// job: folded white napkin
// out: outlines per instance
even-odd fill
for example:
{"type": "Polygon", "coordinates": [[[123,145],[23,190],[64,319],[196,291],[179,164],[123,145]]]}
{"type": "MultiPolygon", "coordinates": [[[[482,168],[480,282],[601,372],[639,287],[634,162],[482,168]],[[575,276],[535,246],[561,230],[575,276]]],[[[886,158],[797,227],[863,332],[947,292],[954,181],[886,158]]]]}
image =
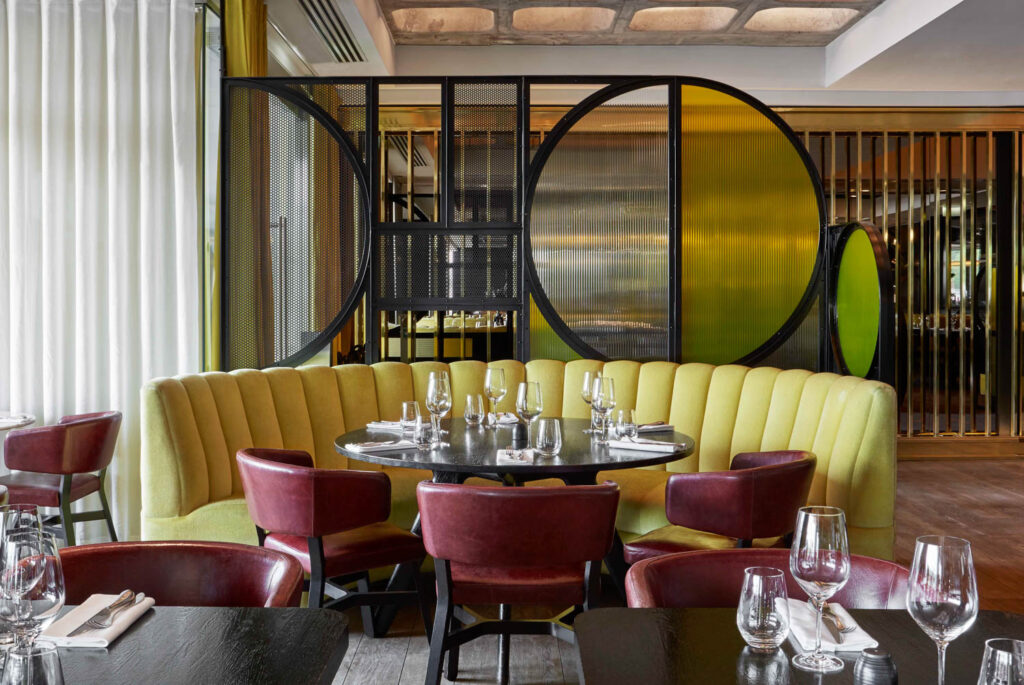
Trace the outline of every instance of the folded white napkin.
{"type": "Polygon", "coordinates": [[[500,425],[512,425],[518,423],[519,419],[515,414],[507,412],[499,412],[497,419],[495,417],[495,413],[488,413],[488,424],[492,426],[495,422],[500,425]]]}
{"type": "MultiPolygon", "coordinates": [[[[841,619],[845,625],[857,625],[856,629],[843,635],[842,643],[837,644],[827,627],[823,622],[821,635],[823,652],[859,652],[864,649],[877,647],[878,643],[865,631],[857,623],[846,610],[837,604],[829,602],[829,606],[841,619]]],[[[817,614],[808,602],[790,598],[788,602],[790,611],[790,635],[802,651],[808,651],[814,648],[817,614]]]]}
{"type": "Polygon", "coordinates": [[[136,598],[136,604],[116,612],[112,625],[106,629],[85,631],[73,637],[67,635],[83,624],[88,619],[118,599],[119,595],[109,594],[93,594],[86,601],[57,620],[41,633],[43,638],[59,647],[77,649],[104,649],[112,643],[146,612],[155,605],[155,600],[140,593],[136,598]]]}
{"type": "Polygon", "coordinates": [[[24,426],[32,423],[33,420],[31,416],[26,414],[14,414],[0,413],[0,430],[10,429],[11,428],[24,426]]]}
{"type": "Polygon", "coordinates": [[[641,433],[671,432],[675,429],[671,424],[657,423],[645,424],[638,426],[637,431],[641,433]]]}
{"type": "Polygon", "coordinates": [[[346,443],[345,448],[352,451],[364,453],[373,453],[416,449],[416,445],[410,440],[401,439],[401,440],[356,443],[346,443]]]}
{"type": "Polygon", "coordinates": [[[395,431],[401,431],[403,428],[400,421],[373,421],[366,425],[366,430],[395,431]]]}
{"type": "Polygon", "coordinates": [[[500,465],[520,465],[533,464],[535,455],[533,449],[528,448],[519,450],[513,449],[500,449],[497,451],[496,462],[500,465]]]}
{"type": "Polygon", "coordinates": [[[610,448],[642,451],[659,452],[663,453],[676,451],[681,447],[675,443],[637,438],[628,439],[625,438],[621,439],[609,440],[608,444],[610,448]]]}

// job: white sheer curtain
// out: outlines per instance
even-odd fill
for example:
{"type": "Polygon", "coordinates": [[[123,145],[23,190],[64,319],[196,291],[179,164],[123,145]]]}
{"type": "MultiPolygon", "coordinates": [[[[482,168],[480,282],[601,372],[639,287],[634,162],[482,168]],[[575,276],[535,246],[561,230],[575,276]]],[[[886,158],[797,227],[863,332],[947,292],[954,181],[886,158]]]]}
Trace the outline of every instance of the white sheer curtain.
{"type": "Polygon", "coordinates": [[[0,408],[35,413],[42,424],[66,414],[109,409],[122,410],[125,419],[107,484],[120,537],[138,538],[140,515],[140,386],[151,377],[200,370],[194,12],[192,0],[0,0],[0,293],[0,408]]]}

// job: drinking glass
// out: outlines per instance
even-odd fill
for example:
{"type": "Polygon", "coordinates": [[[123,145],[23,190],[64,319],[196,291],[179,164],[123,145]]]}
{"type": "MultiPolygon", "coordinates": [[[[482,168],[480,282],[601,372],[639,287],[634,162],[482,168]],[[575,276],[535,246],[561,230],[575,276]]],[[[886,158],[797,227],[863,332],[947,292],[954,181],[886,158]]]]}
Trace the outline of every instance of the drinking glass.
{"type": "Polygon", "coordinates": [[[497,425],[497,402],[503,399],[507,392],[504,370],[500,368],[488,368],[485,377],[485,393],[491,403],[491,411],[494,415],[495,421],[493,424],[489,421],[486,422],[486,427],[494,429],[497,425]]]}
{"type": "Polygon", "coordinates": [[[402,410],[400,422],[403,433],[411,434],[421,417],[418,401],[407,401],[402,403],[402,410]]]}
{"type": "Polygon", "coordinates": [[[464,417],[468,426],[473,427],[479,426],[484,416],[484,411],[483,398],[478,394],[467,394],[464,412],[464,417]]]}
{"type": "Polygon", "coordinates": [[[606,444],[608,440],[609,426],[609,416],[616,405],[613,379],[604,376],[600,376],[594,379],[592,390],[592,407],[599,414],[601,421],[597,434],[599,443],[606,444]]]}
{"type": "Polygon", "coordinates": [[[744,647],[737,660],[736,685],[790,685],[791,681],[790,666],[789,660],[783,651],[779,650],[765,651],[756,650],[750,647],[744,647]]]}
{"type": "Polygon", "coordinates": [[[57,648],[50,642],[41,642],[23,650],[19,649],[8,652],[0,681],[0,685],[64,685],[64,679],[57,648]]]}
{"type": "Polygon", "coordinates": [[[434,446],[442,446],[448,444],[441,441],[442,431],[440,425],[440,419],[452,408],[452,397],[449,376],[446,371],[435,371],[430,373],[428,380],[426,400],[426,406],[431,415],[431,421],[434,440],[434,446]]]}
{"type": "Polygon", "coordinates": [[[592,393],[594,380],[600,372],[584,371],[581,393],[581,397],[586,404],[591,408],[591,426],[583,431],[585,434],[592,434],[597,432],[594,427],[596,414],[592,406],[592,393]]]}
{"type": "Polygon", "coordinates": [[[752,648],[759,651],[772,651],[778,648],[787,638],[790,628],[790,617],[784,571],[770,567],[752,567],[745,569],[743,583],[736,618],[737,626],[745,642],[752,648]]]}
{"type": "Polygon", "coordinates": [[[543,412],[543,404],[540,385],[536,382],[523,382],[519,384],[516,407],[521,418],[526,422],[527,428],[527,444],[532,445],[532,420],[543,412]]]}
{"type": "Polygon", "coordinates": [[[938,685],[944,685],[945,657],[947,645],[971,626],[978,615],[978,593],[970,543],[962,538],[943,536],[922,536],[917,539],[910,575],[907,599],[908,612],[925,633],[936,643],[938,652],[938,685]]]}
{"type": "Polygon", "coordinates": [[[0,545],[0,619],[12,628],[14,635],[14,650],[31,642],[28,621],[31,617],[32,605],[32,596],[40,582],[47,568],[42,546],[43,534],[31,528],[27,528],[5,533],[0,545]]]}
{"type": "Polygon", "coordinates": [[[36,638],[57,616],[63,608],[65,600],[65,591],[64,578],[56,538],[51,534],[44,533],[38,539],[40,556],[32,561],[43,567],[40,579],[18,604],[18,624],[15,630],[20,640],[30,647],[36,638]]]}
{"type": "Polygon", "coordinates": [[[418,417],[414,425],[412,434],[414,442],[419,450],[429,450],[433,442],[433,432],[429,423],[423,421],[422,417],[418,417]]]}
{"type": "Polygon", "coordinates": [[[562,444],[561,425],[559,419],[549,418],[545,418],[538,421],[538,435],[536,444],[536,448],[539,453],[546,457],[554,457],[559,453],[562,444]]]}
{"type": "Polygon", "coordinates": [[[985,653],[977,685],[1024,685],[1024,641],[1001,638],[987,640],[985,644],[985,653]]]}
{"type": "Polygon", "coordinates": [[[846,584],[850,571],[850,560],[844,510],[835,507],[819,506],[810,506],[799,509],[790,557],[790,571],[796,581],[808,596],[817,613],[814,651],[794,655],[793,665],[803,670],[819,673],[837,672],[843,670],[843,661],[835,656],[822,653],[821,646],[822,615],[825,602],[846,584]]]}
{"type": "Polygon", "coordinates": [[[38,506],[34,504],[11,504],[0,506],[0,538],[10,532],[25,529],[33,529],[43,532],[42,517],[39,512],[38,506]]]}
{"type": "Polygon", "coordinates": [[[618,418],[616,430],[619,438],[633,439],[637,437],[638,433],[638,428],[635,416],[635,411],[631,409],[625,409],[618,412],[618,418]]]}

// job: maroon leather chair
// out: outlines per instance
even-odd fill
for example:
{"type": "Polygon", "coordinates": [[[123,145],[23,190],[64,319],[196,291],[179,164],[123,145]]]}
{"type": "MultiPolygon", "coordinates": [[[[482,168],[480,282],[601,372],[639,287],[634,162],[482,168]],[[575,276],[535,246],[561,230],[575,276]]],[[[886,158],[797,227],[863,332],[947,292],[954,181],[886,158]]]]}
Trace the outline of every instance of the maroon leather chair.
{"type": "MultiPolygon", "coordinates": [[[[673,474],[666,484],[666,515],[671,524],[735,539],[737,548],[752,547],[754,539],[788,536],[794,530],[798,508],[805,506],[815,470],[816,456],[800,450],[736,454],[729,471],[673,474]]],[[[644,559],[666,554],[688,551],[700,548],[661,535],[659,531],[655,531],[624,545],[625,562],[632,564],[644,559]]]]}
{"type": "Polygon", "coordinates": [[[188,541],[154,541],[92,544],[61,549],[60,554],[65,580],[66,604],[80,604],[94,593],[118,594],[127,588],[153,597],[158,604],[168,606],[294,607],[299,606],[303,585],[303,571],[297,561],[282,553],[253,546],[231,543],[188,541]]]}
{"type": "Polygon", "coordinates": [[[57,525],[68,546],[75,545],[74,523],[104,519],[112,542],[117,538],[104,488],[105,473],[112,459],[122,417],[121,412],[109,411],[63,417],[54,425],[9,431],[4,443],[5,465],[16,472],[0,477],[0,485],[7,487],[10,504],[32,504],[59,509],[60,515],[46,521],[47,525],[57,525]],[[99,495],[101,510],[76,513],[71,511],[72,503],[95,492],[99,495]]]}
{"type": "MultiPolygon", "coordinates": [[[[777,567],[785,572],[789,597],[808,599],[789,571],[789,549],[744,549],[740,550],[703,550],[661,556],[637,562],[626,575],[627,606],[646,608],[735,608],[738,604],[745,569],[754,566],[777,567]]],[[[851,572],[847,584],[830,599],[845,608],[864,609],[903,609],[905,604],[909,571],[893,562],[851,554],[851,572]]]]}
{"type": "Polygon", "coordinates": [[[510,634],[551,634],[571,642],[574,634],[558,622],[510,621],[510,605],[558,605],[576,608],[565,621],[570,622],[577,612],[594,607],[599,597],[601,562],[612,546],[619,492],[616,484],[563,487],[501,488],[421,482],[417,494],[424,545],[435,560],[437,600],[425,683],[440,683],[442,658],[448,653],[447,677],[453,681],[458,675],[458,646],[483,635],[500,634],[500,673],[507,678],[510,634]],[[500,605],[500,621],[476,622],[464,628],[454,615],[454,606],[466,604],[500,605]]]}
{"type": "MultiPolygon", "coordinates": [[[[341,610],[353,605],[361,608],[365,634],[376,638],[383,633],[371,606],[422,601],[419,592],[389,590],[393,586],[406,587],[411,580],[419,587],[419,568],[425,555],[422,539],[390,523],[391,489],[389,477],[381,472],[314,468],[311,456],[303,451],[249,448],[239,451],[236,457],[249,513],[256,525],[260,544],[294,557],[309,575],[309,607],[327,606],[341,610]],[[370,593],[368,570],[399,564],[387,591],[370,593]],[[359,592],[345,591],[342,586],[354,582],[359,592]],[[324,606],[323,599],[325,592],[335,600],[324,606]]],[[[424,611],[424,621],[429,632],[429,622],[424,611]]]]}

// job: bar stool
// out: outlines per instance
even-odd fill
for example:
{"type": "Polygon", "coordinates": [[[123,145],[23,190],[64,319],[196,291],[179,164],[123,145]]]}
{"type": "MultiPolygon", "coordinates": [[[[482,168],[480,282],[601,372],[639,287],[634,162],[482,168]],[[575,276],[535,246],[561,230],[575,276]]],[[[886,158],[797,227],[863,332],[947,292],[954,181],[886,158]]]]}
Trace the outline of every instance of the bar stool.
{"type": "Polygon", "coordinates": [[[104,488],[106,470],[112,460],[122,417],[119,411],[95,413],[64,416],[54,425],[14,430],[7,434],[4,444],[6,466],[16,472],[0,477],[0,485],[7,487],[9,504],[32,504],[59,509],[59,515],[45,520],[47,526],[56,526],[68,546],[76,545],[74,523],[98,520],[105,520],[111,541],[118,541],[104,488]],[[73,513],[71,507],[72,503],[95,492],[99,495],[101,510],[73,513]]]}

